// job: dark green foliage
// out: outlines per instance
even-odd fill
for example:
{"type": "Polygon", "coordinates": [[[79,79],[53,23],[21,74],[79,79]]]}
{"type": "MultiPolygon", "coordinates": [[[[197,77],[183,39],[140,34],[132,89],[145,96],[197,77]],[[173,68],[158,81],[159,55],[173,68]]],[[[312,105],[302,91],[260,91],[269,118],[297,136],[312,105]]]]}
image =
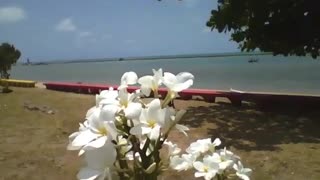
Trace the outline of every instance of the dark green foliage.
{"type": "MultiPolygon", "coordinates": [[[[0,46],[0,79],[9,79],[10,75],[9,72],[11,68],[12,65],[15,64],[20,57],[21,56],[21,52],[12,45],[11,45],[7,43],[2,43],[0,46]]],[[[12,90],[9,89],[8,85],[9,84],[5,82],[3,85],[4,87],[2,91],[4,93],[8,93],[12,91],[12,90]]]]}
{"type": "Polygon", "coordinates": [[[8,71],[10,70],[12,65],[15,64],[20,57],[21,56],[21,52],[12,45],[11,45],[7,43],[2,43],[0,47],[0,78],[8,79],[10,75],[8,71]]]}
{"type": "Polygon", "coordinates": [[[218,30],[218,32],[231,32],[231,40],[237,42],[242,51],[252,51],[258,48],[262,51],[269,52],[276,54],[304,56],[309,53],[315,58],[319,55],[320,45],[320,0],[218,0],[218,6],[217,10],[212,10],[210,19],[207,23],[207,26],[218,30]]]}

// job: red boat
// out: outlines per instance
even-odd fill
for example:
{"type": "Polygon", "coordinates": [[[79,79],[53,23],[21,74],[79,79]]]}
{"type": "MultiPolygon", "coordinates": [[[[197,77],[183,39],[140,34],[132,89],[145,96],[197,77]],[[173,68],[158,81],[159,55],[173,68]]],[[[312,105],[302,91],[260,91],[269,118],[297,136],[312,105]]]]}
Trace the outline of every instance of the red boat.
{"type": "MultiPolygon", "coordinates": [[[[229,99],[233,105],[241,106],[242,101],[252,101],[266,104],[271,102],[274,103],[278,102],[301,103],[312,103],[312,104],[320,102],[320,96],[309,95],[289,94],[266,93],[252,92],[246,92],[234,90],[227,91],[204,89],[188,89],[178,93],[179,95],[178,99],[189,100],[195,97],[202,97],[204,101],[209,102],[215,102],[215,97],[224,97],[229,99]]],[[[117,90],[118,86],[117,85],[103,84],[83,83],[53,82],[45,82],[44,84],[47,89],[68,92],[82,93],[89,94],[98,94],[100,91],[109,89],[111,87],[117,90]]],[[[158,91],[162,98],[167,94],[167,88],[160,88],[158,91]]],[[[139,88],[131,85],[128,89],[129,92],[133,92],[139,88]]]]}

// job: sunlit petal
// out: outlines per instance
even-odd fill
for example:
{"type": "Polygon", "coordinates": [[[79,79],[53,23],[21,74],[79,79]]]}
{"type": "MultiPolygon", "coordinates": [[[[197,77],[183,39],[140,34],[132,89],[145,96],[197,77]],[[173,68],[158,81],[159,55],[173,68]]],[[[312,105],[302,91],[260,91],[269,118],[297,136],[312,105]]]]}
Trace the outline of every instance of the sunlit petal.
{"type": "Polygon", "coordinates": [[[130,129],[130,133],[134,135],[144,135],[150,133],[152,129],[145,124],[141,124],[143,123],[139,124],[135,126],[130,129]]]}
{"type": "Polygon", "coordinates": [[[129,72],[124,73],[122,77],[121,78],[121,85],[132,85],[137,83],[138,77],[136,73],[131,71],[129,72]]]}
{"type": "Polygon", "coordinates": [[[139,117],[142,109],[142,105],[139,103],[131,103],[129,104],[128,105],[128,106],[124,111],[126,117],[130,119],[135,119],[139,117]]]}
{"type": "Polygon", "coordinates": [[[69,145],[68,148],[69,150],[73,150],[76,147],[81,147],[85,145],[98,137],[100,137],[96,134],[91,132],[91,130],[87,130],[83,131],[75,138],[74,139],[69,145]]]}
{"type": "Polygon", "coordinates": [[[86,168],[82,168],[77,175],[77,179],[82,180],[94,180],[99,176],[100,176],[102,172],[98,170],[90,169],[92,168],[84,167],[86,168]]]}

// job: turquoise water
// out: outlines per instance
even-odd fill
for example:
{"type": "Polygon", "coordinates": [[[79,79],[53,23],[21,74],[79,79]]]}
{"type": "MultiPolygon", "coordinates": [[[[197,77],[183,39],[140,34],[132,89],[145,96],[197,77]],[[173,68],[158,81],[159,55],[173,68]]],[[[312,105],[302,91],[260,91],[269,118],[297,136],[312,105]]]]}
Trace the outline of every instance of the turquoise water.
{"type": "Polygon", "coordinates": [[[259,63],[248,63],[250,56],[240,56],[201,58],[175,59],[142,60],[128,61],[97,62],[89,63],[54,64],[34,66],[24,66],[20,65],[14,66],[11,72],[12,78],[23,79],[29,79],[41,81],[99,82],[101,83],[118,84],[122,74],[127,71],[134,71],[140,76],[152,73],[151,68],[161,68],[165,71],[176,73],[184,71],[191,72],[195,77],[194,88],[209,88],[225,90],[234,89],[249,91],[278,92],[283,92],[313,94],[320,94],[320,59],[315,60],[308,57],[289,57],[265,55],[260,56],[254,56],[259,58],[259,63]]]}

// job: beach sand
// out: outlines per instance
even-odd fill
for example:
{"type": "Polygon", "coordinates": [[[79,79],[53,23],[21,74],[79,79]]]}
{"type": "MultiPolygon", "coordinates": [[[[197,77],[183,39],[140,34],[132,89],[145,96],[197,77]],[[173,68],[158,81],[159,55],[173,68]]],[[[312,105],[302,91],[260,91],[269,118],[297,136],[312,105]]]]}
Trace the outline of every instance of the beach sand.
{"type": "MultiPolygon", "coordinates": [[[[181,122],[191,128],[187,137],[174,130],[168,139],[177,143],[184,150],[189,144],[197,139],[210,137],[215,138],[219,137],[222,141],[222,147],[226,146],[241,157],[245,166],[253,169],[252,179],[264,180],[279,179],[283,180],[308,179],[315,180],[320,179],[320,139],[319,122],[320,112],[318,108],[302,107],[297,104],[282,106],[275,104],[268,107],[259,107],[252,103],[245,103],[240,107],[234,107],[226,99],[218,98],[218,103],[210,103],[194,100],[186,101],[180,100],[174,101],[177,109],[186,109],[187,113],[181,122]]],[[[76,174],[82,163],[76,152],[66,150],[69,135],[73,132],[78,130],[78,122],[82,122],[86,112],[94,103],[95,96],[51,91],[41,88],[12,88],[14,92],[7,94],[0,94],[0,169],[1,179],[46,179],[50,180],[63,179],[76,179],[76,174]],[[25,107],[26,103],[42,108],[29,109],[25,107]],[[53,112],[42,111],[44,106],[53,112]]],[[[164,179],[178,179],[184,180],[195,179],[191,171],[178,173],[169,171],[163,175],[164,179]]]]}

